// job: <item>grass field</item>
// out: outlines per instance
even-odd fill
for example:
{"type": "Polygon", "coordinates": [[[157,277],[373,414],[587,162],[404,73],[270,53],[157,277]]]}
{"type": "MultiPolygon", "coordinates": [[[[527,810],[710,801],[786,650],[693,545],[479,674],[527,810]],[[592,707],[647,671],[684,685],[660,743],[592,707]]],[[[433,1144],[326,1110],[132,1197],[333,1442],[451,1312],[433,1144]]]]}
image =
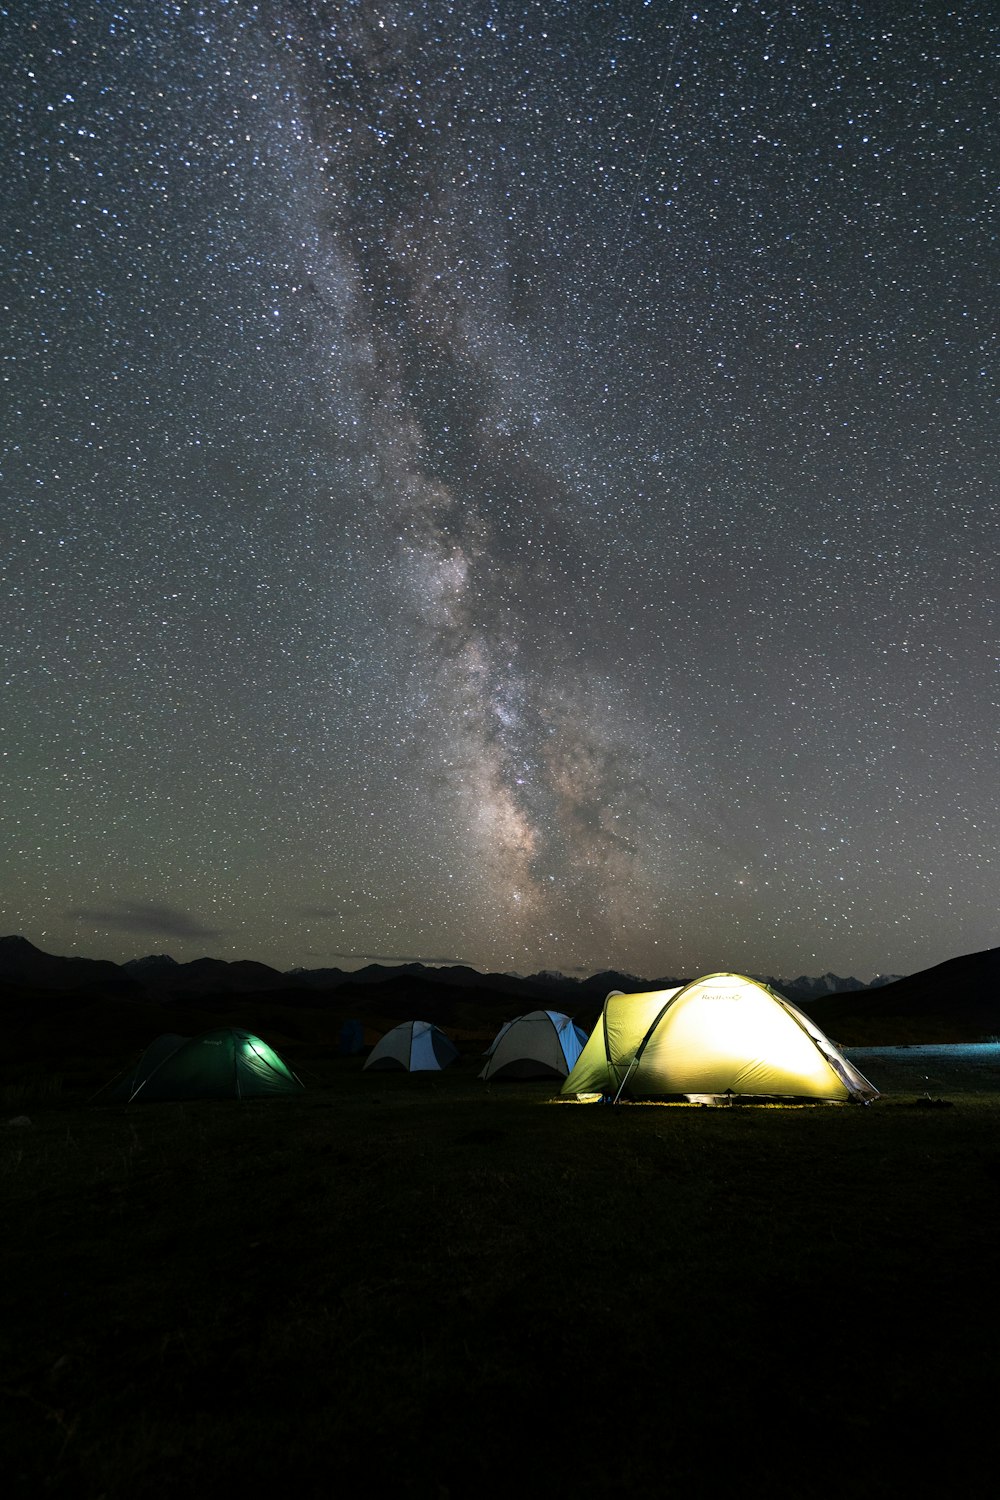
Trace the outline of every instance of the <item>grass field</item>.
{"type": "Polygon", "coordinates": [[[256,1482],[300,1497],[359,1491],[431,1498],[512,1494],[669,1495],[677,1486],[808,1496],[953,1492],[989,1482],[993,1433],[977,1414],[996,1392],[1000,1092],[953,1080],[946,1104],[933,1102],[903,1071],[870,1108],[598,1107],[558,1101],[545,1083],[484,1087],[468,1057],[443,1076],[362,1075],[357,1060],[323,1063],[304,1096],[264,1103],[86,1107],[81,1079],[60,1090],[41,1076],[6,1086],[1,1124],[4,1469],[18,1496],[131,1497],[227,1494],[256,1482]]]}

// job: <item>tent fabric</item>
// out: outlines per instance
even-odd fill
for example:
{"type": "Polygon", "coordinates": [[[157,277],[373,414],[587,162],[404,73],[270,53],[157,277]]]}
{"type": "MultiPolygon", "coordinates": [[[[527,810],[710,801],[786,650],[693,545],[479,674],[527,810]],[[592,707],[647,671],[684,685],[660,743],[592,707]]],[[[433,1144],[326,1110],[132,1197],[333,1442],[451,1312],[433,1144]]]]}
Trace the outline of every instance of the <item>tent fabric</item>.
{"type": "Polygon", "coordinates": [[[129,1102],[140,1087],[160,1065],[191,1038],[168,1032],[159,1036],[147,1047],[133,1066],[123,1075],[112,1082],[102,1096],[115,1102],[129,1102]]]}
{"type": "Polygon", "coordinates": [[[364,1048],[364,1030],[362,1022],[358,1019],[347,1019],[342,1022],[338,1033],[337,1050],[337,1056],[358,1056],[364,1048]]]}
{"type": "Polygon", "coordinates": [[[401,1069],[409,1072],[424,1071],[439,1071],[456,1060],[460,1053],[444,1032],[430,1022],[410,1021],[395,1027],[380,1040],[372,1050],[364,1065],[365,1070],[382,1070],[401,1069]]]}
{"type": "Polygon", "coordinates": [[[606,999],[602,1018],[561,1091],[565,1095],[601,1094],[632,1098],[670,1097],[709,1101],[740,1096],[863,1102],[877,1097],[877,1091],[807,1016],[766,984],[738,974],[711,974],[674,989],[627,995],[613,991],[606,999]]]}
{"type": "Polygon", "coordinates": [[[200,1099],[246,1099],[301,1092],[303,1085],[274,1050],[260,1038],[240,1028],[222,1028],[191,1038],[168,1033],[156,1038],[144,1052],[136,1065],[105,1092],[103,1098],[110,1102],[157,1102],[200,1099]]]}
{"type": "Polygon", "coordinates": [[[576,1062],[587,1040],[587,1035],[568,1015],[548,1010],[536,1010],[504,1024],[488,1050],[488,1061],[479,1076],[486,1081],[504,1079],[511,1080],[544,1077],[566,1077],[576,1062]]]}

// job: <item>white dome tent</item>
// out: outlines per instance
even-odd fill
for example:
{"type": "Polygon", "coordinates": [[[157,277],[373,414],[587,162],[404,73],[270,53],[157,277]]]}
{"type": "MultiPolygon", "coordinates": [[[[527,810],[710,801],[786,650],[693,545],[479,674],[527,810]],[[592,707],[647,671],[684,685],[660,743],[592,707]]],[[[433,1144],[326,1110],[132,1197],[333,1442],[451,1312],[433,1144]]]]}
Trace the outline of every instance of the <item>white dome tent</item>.
{"type": "Polygon", "coordinates": [[[706,976],[675,989],[627,995],[617,991],[608,995],[600,1021],[561,1091],[565,1095],[623,1098],[672,1098],[712,1103],[750,1097],[822,1102],[869,1102],[878,1093],[806,1014],[765,984],[738,974],[723,973],[706,976]]]}
{"type": "Polygon", "coordinates": [[[438,1027],[424,1021],[412,1021],[400,1024],[387,1033],[374,1047],[364,1065],[365,1070],[439,1071],[456,1060],[460,1053],[451,1041],[438,1027]]]}
{"type": "Polygon", "coordinates": [[[505,1024],[489,1048],[487,1062],[480,1075],[483,1080],[507,1079],[511,1080],[544,1077],[566,1077],[576,1062],[587,1040],[586,1032],[574,1023],[569,1016],[550,1010],[535,1010],[505,1024]]]}

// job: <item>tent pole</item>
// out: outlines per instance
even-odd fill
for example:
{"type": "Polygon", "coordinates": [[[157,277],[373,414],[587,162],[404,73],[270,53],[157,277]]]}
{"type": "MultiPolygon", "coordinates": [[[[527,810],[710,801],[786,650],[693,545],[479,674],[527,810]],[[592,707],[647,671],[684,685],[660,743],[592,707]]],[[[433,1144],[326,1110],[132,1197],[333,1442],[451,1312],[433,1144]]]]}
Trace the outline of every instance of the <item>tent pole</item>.
{"type": "Polygon", "coordinates": [[[615,1106],[619,1103],[622,1093],[631,1074],[638,1060],[638,1056],[634,1056],[630,1063],[625,1075],[614,1098],[613,1103],[615,1106]]]}

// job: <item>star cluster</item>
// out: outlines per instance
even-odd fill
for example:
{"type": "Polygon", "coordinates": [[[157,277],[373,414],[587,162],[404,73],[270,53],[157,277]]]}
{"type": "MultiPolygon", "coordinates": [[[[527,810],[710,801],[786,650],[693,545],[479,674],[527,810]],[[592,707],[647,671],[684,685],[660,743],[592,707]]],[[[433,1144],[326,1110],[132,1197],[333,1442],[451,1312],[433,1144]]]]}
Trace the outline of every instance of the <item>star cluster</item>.
{"type": "Polygon", "coordinates": [[[4,156],[2,615],[4,926],[52,949],[123,959],[149,950],[259,958],[282,967],[408,956],[494,968],[626,969],[648,977],[732,968],[763,973],[910,971],[996,942],[998,421],[996,369],[998,30],[985,3],[928,3],[881,13],[848,0],[679,6],[664,0],[437,0],[154,4],[44,0],[2,12],[10,142],[4,156]]]}

